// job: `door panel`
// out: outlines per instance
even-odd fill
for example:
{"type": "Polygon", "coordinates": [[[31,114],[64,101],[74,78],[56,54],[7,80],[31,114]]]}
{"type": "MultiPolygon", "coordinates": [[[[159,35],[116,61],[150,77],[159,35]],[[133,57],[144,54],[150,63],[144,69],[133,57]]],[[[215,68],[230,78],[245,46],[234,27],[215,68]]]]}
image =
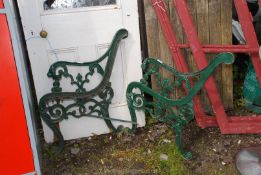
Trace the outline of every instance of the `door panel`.
{"type": "Polygon", "coordinates": [[[0,155],[0,174],[16,175],[21,174],[29,173],[34,171],[33,155],[31,150],[26,121],[20,89],[12,47],[10,38],[9,31],[5,15],[0,15],[0,25],[1,23],[0,32],[0,80],[1,84],[0,89],[0,136],[1,140],[0,155]]]}
{"type": "MultiPolygon", "coordinates": [[[[81,5],[73,6],[73,0],[56,0],[54,5],[49,8],[43,5],[47,0],[27,0],[18,2],[30,59],[37,96],[38,100],[45,94],[51,91],[52,81],[46,75],[51,64],[60,60],[76,62],[84,62],[96,60],[106,51],[116,31],[122,28],[126,28],[129,33],[129,37],[120,43],[111,78],[112,85],[115,94],[110,109],[111,118],[121,118],[126,120],[130,120],[125,94],[128,83],[132,81],[139,81],[142,76],[142,72],[140,68],[141,62],[141,51],[140,47],[138,19],[137,1],[133,0],[76,0],[76,2],[85,2],[81,5]],[[47,40],[39,37],[39,33],[42,29],[48,32],[47,40]],[[64,2],[68,5],[62,4],[64,2]]],[[[65,139],[71,139],[89,136],[93,134],[101,134],[110,132],[103,120],[88,118],[74,119],[70,118],[69,120],[61,122],[60,127],[65,139]]],[[[45,138],[48,142],[52,141],[52,133],[43,123],[45,138]]],[[[144,126],[145,122],[144,115],[140,113],[139,126],[144,126]]],[[[67,91],[74,89],[67,85],[62,85],[63,89],[67,91]]],[[[83,72],[83,69],[73,69],[74,72],[83,72]]],[[[98,76],[95,80],[96,84],[100,80],[98,76]]],[[[114,124],[119,124],[129,126],[129,124],[119,123],[114,124]]],[[[62,84],[69,84],[65,82],[62,84]]]]}

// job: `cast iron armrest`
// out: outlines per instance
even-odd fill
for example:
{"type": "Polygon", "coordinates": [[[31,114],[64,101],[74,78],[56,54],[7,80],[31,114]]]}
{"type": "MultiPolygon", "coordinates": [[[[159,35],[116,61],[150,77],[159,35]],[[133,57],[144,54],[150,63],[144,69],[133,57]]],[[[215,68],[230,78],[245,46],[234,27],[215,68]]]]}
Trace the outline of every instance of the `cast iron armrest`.
{"type": "Polygon", "coordinates": [[[86,92],[84,85],[89,83],[89,77],[93,76],[95,72],[95,70],[103,77],[101,83],[95,88],[90,91],[90,93],[93,93],[93,91],[101,91],[100,89],[106,84],[108,83],[111,75],[112,70],[115,60],[117,51],[121,40],[127,38],[128,36],[128,31],[125,29],[121,29],[119,30],[118,30],[113,39],[109,48],[108,49],[101,57],[94,61],[81,63],[60,61],[55,63],[51,65],[47,74],[48,77],[53,79],[54,81],[53,85],[52,92],[62,92],[62,88],[60,86],[60,80],[63,78],[67,78],[71,79],[71,85],[73,85],[77,86],[76,92],[86,92]],[[80,74],[77,75],[76,80],[74,78],[69,72],[68,69],[69,66],[80,67],[85,67],[89,69],[87,73],[83,76],[80,74]],[[104,70],[100,64],[100,63],[106,59],[107,57],[107,63],[105,67],[105,69],[104,70]],[[84,78],[83,80],[81,79],[84,78]]]}

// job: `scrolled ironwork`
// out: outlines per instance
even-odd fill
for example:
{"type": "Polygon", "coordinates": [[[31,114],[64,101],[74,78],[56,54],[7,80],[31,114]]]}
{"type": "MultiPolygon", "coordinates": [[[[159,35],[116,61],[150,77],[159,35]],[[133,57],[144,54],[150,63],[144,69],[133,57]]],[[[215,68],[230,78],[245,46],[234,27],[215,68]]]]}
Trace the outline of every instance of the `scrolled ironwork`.
{"type": "Polygon", "coordinates": [[[144,78],[139,82],[132,82],[128,85],[126,94],[129,110],[133,118],[137,117],[136,116],[135,110],[142,110],[146,111],[153,117],[157,119],[170,125],[176,135],[176,142],[178,149],[186,160],[192,158],[192,154],[183,148],[182,139],[182,128],[187,125],[190,121],[194,119],[194,109],[193,98],[200,90],[204,84],[211,75],[216,67],[222,63],[228,64],[232,64],[234,60],[233,54],[229,53],[222,53],[217,56],[210,63],[206,68],[200,71],[193,73],[182,73],[158,60],[151,58],[146,58],[141,66],[144,72],[144,78]],[[150,75],[156,77],[156,81],[158,92],[150,87],[148,82],[150,75]],[[160,69],[162,69],[169,72],[175,78],[164,78],[160,72],[160,69]],[[185,95],[179,98],[173,98],[173,93],[178,92],[182,91],[185,95]],[[198,78],[192,87],[191,83],[190,78],[194,78],[194,76],[198,78]],[[144,98],[144,94],[151,96],[153,100],[149,101],[144,98]],[[143,102],[138,101],[141,105],[137,105],[136,96],[143,102]]]}
{"type": "Polygon", "coordinates": [[[107,51],[98,59],[94,61],[82,63],[59,61],[51,65],[47,74],[48,77],[53,79],[53,86],[50,93],[46,94],[40,99],[39,104],[40,115],[42,119],[53,132],[58,139],[59,143],[59,147],[55,149],[57,152],[61,152],[64,146],[64,139],[60,130],[57,124],[62,121],[66,120],[70,117],[78,118],[85,117],[92,117],[104,120],[108,127],[113,131],[118,131],[120,127],[116,128],[111,121],[132,123],[132,127],[128,130],[134,132],[137,126],[137,122],[136,117],[132,117],[130,121],[110,117],[108,111],[114,95],[111,85],[110,78],[120,41],[128,36],[128,33],[126,29],[121,29],[117,31],[111,44],[107,51]],[[66,79],[70,80],[70,85],[77,88],[72,92],[63,92],[61,85],[61,79],[66,79]],[[95,75],[101,76],[101,80],[96,87],[88,87],[89,83],[91,83],[91,78],[95,75]],[[86,74],[77,73],[77,76],[69,72],[71,67],[78,67],[87,70],[86,74]],[[101,65],[102,61],[107,61],[104,69],[101,65]]]}

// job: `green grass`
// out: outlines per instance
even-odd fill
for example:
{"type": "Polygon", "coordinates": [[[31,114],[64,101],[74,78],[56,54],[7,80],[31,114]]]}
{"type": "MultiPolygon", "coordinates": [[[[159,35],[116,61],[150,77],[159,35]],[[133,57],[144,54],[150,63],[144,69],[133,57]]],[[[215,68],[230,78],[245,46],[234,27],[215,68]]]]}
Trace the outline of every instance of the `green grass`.
{"type": "Polygon", "coordinates": [[[124,150],[114,150],[112,154],[111,155],[111,160],[116,159],[121,159],[123,160],[123,164],[125,164],[125,168],[131,170],[131,167],[133,167],[133,164],[138,163],[144,165],[144,166],[143,170],[142,168],[139,173],[152,173],[166,175],[186,175],[190,174],[183,164],[184,159],[181,156],[176,147],[176,146],[175,142],[168,143],[164,143],[162,137],[156,144],[156,145],[150,148],[139,148],[124,150]],[[160,156],[161,154],[165,154],[168,156],[168,160],[160,160],[160,156]]]}
{"type": "MultiPolygon", "coordinates": [[[[184,165],[184,160],[181,155],[178,151],[173,137],[173,131],[169,130],[159,137],[155,136],[155,141],[145,141],[149,137],[140,138],[144,140],[139,140],[139,144],[135,144],[135,142],[124,145],[118,144],[116,140],[114,141],[113,145],[109,146],[108,149],[101,149],[104,151],[98,152],[89,153],[82,157],[84,159],[89,159],[90,161],[84,164],[80,165],[74,165],[72,160],[69,166],[67,161],[66,171],[75,174],[108,174],[115,174],[119,175],[124,174],[151,174],[174,175],[187,175],[191,174],[188,169],[184,165]],[[166,160],[160,160],[160,155],[165,153],[169,158],[166,160]],[[168,141],[166,144],[166,140],[172,141],[169,143],[168,141]]],[[[62,154],[57,156],[52,155],[50,152],[46,151],[46,157],[52,157],[54,162],[59,162],[64,160],[63,156],[67,157],[62,154]]],[[[55,169],[56,165],[49,164],[47,168],[55,169]]],[[[116,136],[119,141],[123,136],[124,138],[124,133],[116,136]]],[[[66,154],[70,155],[69,148],[65,150],[66,154]]],[[[106,139],[105,138],[104,143],[108,143],[111,141],[106,139]]]]}
{"type": "MultiPolygon", "coordinates": [[[[177,150],[175,143],[169,143],[171,144],[166,144],[158,146],[151,158],[154,162],[154,165],[157,170],[159,174],[182,175],[186,175],[189,174],[189,173],[183,164],[184,159],[182,158],[180,154],[177,150]],[[159,156],[163,153],[167,155],[168,155],[168,160],[164,161],[159,160],[159,156]]],[[[151,166],[153,166],[152,164],[151,166]]]]}

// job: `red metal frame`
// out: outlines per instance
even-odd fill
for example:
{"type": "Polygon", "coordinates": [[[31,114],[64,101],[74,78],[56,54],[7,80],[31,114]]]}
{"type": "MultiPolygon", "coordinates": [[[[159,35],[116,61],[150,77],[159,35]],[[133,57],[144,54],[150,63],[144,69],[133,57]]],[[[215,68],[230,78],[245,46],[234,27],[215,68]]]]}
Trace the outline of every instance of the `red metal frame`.
{"type": "MultiPolygon", "coordinates": [[[[202,69],[207,66],[208,62],[205,53],[234,52],[247,52],[251,57],[260,84],[261,86],[261,62],[258,55],[259,47],[252,22],[252,16],[251,16],[247,6],[246,0],[234,0],[235,5],[246,41],[246,45],[204,45],[203,47],[199,40],[185,0],[172,0],[178,14],[189,44],[178,44],[163,1],[161,0],[151,0],[152,4],[154,8],[170,50],[174,63],[180,71],[187,72],[188,70],[187,65],[183,56],[181,53],[181,48],[190,48],[195,59],[195,61],[199,69],[202,69]]],[[[223,134],[242,133],[261,133],[261,116],[227,116],[216,85],[214,78],[210,76],[210,79],[206,82],[205,87],[210,101],[216,116],[207,116],[202,109],[202,105],[198,99],[198,97],[194,99],[195,105],[195,117],[198,124],[201,128],[215,126],[219,126],[223,134]]],[[[258,1],[261,5],[261,0],[258,1]]]]}
{"type": "Polygon", "coordinates": [[[0,174],[12,175],[25,174],[30,172],[34,172],[34,166],[32,150],[31,149],[27,126],[20,89],[16,67],[9,30],[7,22],[6,15],[0,13],[0,49],[1,53],[0,58],[0,80],[1,84],[0,89],[0,139],[1,137],[0,146],[0,174]]]}
{"type": "Polygon", "coordinates": [[[4,0],[0,0],[0,8],[4,8],[3,1],[4,0]]]}

